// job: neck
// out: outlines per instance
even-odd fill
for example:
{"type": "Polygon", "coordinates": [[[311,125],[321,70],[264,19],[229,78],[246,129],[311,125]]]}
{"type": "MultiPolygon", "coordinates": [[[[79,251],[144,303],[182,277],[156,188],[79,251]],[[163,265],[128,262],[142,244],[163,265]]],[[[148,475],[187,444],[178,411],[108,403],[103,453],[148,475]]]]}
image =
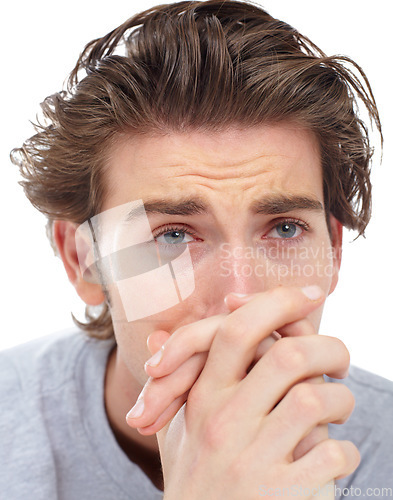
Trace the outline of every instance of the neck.
{"type": "Polygon", "coordinates": [[[157,488],[163,490],[161,466],[156,436],[143,436],[135,429],[129,427],[126,423],[126,415],[135,402],[142,388],[122,362],[117,355],[116,347],[111,353],[108,359],[104,390],[106,411],[109,423],[119,445],[131,461],[138,465],[149,478],[157,488]]]}

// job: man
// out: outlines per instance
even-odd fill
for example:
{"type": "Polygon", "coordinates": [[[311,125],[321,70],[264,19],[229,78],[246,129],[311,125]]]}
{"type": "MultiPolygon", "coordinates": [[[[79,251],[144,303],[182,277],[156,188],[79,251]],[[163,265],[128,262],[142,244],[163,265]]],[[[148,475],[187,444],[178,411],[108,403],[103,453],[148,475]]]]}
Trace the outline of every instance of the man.
{"type": "Polygon", "coordinates": [[[35,498],[159,498],[163,488],[166,500],[185,498],[252,498],[287,494],[309,498],[336,478],[338,487],[353,487],[352,494],[390,486],[392,466],[387,458],[391,431],[385,424],[380,431],[373,425],[378,414],[388,423],[392,385],[355,369],[347,385],[323,381],[322,376],[345,378],[349,363],[348,351],[337,338],[316,335],[325,298],[337,285],[343,225],[363,233],[370,216],[369,146],[367,133],[354,109],[354,94],[358,95],[379,128],[378,112],[366,83],[339,58],[329,58],[292,28],[248,3],[210,1],[165,5],[140,14],[86,48],[70,78],[68,92],[49,97],[42,107],[48,123],[12,157],[21,166],[27,197],[49,217],[49,230],[71,282],[87,305],[101,308],[81,327],[96,339],[74,333],[3,353],[4,453],[9,458],[3,483],[8,498],[20,498],[33,490],[35,498]],[[352,412],[355,398],[358,406],[348,424],[326,430],[326,424],[344,424],[352,412]],[[13,432],[16,415],[25,414],[24,425],[13,432]],[[117,53],[125,41],[126,55],[117,53]]]}

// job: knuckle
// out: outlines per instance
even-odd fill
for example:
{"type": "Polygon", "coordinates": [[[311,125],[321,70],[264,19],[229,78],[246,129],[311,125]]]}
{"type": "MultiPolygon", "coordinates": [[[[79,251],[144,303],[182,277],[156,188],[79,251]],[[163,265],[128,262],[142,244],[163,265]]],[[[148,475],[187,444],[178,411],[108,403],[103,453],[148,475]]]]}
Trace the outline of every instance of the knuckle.
{"type": "Polygon", "coordinates": [[[232,461],[229,467],[228,473],[229,475],[235,482],[242,481],[249,471],[249,463],[244,459],[242,455],[238,455],[237,458],[232,461]]]}
{"type": "Polygon", "coordinates": [[[308,383],[300,383],[291,389],[292,404],[295,406],[295,411],[304,418],[305,417],[314,421],[318,421],[323,413],[325,408],[324,401],[319,391],[317,385],[308,383]]]}
{"type": "Polygon", "coordinates": [[[327,468],[335,470],[346,470],[348,463],[348,458],[340,441],[330,440],[331,439],[324,441],[322,460],[327,468]]]}
{"type": "Polygon", "coordinates": [[[302,373],[307,363],[307,357],[303,344],[296,338],[285,337],[276,342],[271,348],[269,352],[273,363],[278,370],[297,373],[302,373]]]}
{"type": "Polygon", "coordinates": [[[342,362],[349,366],[350,362],[350,353],[347,347],[344,342],[340,339],[336,337],[329,337],[333,340],[331,340],[335,345],[335,347],[342,359],[342,362]]]}
{"type": "Polygon", "coordinates": [[[244,321],[241,321],[236,318],[236,315],[228,315],[222,322],[218,328],[217,335],[226,343],[231,344],[229,345],[237,344],[243,339],[246,332],[245,329],[244,321]]]}

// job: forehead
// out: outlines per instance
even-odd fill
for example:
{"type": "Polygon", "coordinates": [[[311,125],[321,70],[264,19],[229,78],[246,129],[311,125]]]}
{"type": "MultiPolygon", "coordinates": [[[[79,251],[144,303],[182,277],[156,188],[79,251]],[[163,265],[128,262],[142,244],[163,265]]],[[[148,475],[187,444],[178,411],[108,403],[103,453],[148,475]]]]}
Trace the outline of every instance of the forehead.
{"type": "Polygon", "coordinates": [[[249,206],[264,197],[285,195],[311,197],[323,202],[322,172],[318,142],[314,134],[291,123],[275,125],[266,125],[244,129],[232,127],[224,131],[196,131],[155,135],[120,135],[113,146],[104,173],[107,190],[104,208],[110,208],[139,198],[146,202],[152,199],[163,198],[182,199],[195,197],[204,201],[206,206],[213,209],[219,205],[223,208],[242,205],[249,206]]]}

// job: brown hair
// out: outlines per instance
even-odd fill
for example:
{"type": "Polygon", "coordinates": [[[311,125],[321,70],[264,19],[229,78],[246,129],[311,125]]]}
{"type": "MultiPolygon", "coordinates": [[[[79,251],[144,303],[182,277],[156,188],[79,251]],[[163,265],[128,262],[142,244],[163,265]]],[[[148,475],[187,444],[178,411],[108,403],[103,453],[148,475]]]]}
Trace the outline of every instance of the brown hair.
{"type": "MultiPolygon", "coordinates": [[[[44,123],[36,126],[37,133],[12,153],[12,161],[19,166],[24,179],[21,183],[31,203],[49,217],[49,229],[53,220],[60,219],[81,223],[100,211],[100,205],[105,193],[102,171],[108,159],[109,146],[119,133],[143,133],[205,129],[221,130],[233,124],[248,127],[263,123],[291,119],[313,131],[320,141],[323,170],[326,214],[331,213],[346,226],[363,234],[370,217],[371,203],[370,160],[372,155],[367,128],[358,116],[357,101],[361,102],[381,133],[381,128],[375,101],[367,79],[359,66],[347,57],[339,56],[328,57],[308,39],[286,23],[276,20],[260,8],[249,2],[210,0],[206,1],[188,1],[158,6],[134,16],[105,36],[91,42],[86,46],[69,78],[66,90],[48,97],[42,105],[44,123]]],[[[106,304],[101,315],[94,319],[87,308],[87,325],[77,323],[93,336],[108,337],[114,333],[109,311],[106,304]]]]}

